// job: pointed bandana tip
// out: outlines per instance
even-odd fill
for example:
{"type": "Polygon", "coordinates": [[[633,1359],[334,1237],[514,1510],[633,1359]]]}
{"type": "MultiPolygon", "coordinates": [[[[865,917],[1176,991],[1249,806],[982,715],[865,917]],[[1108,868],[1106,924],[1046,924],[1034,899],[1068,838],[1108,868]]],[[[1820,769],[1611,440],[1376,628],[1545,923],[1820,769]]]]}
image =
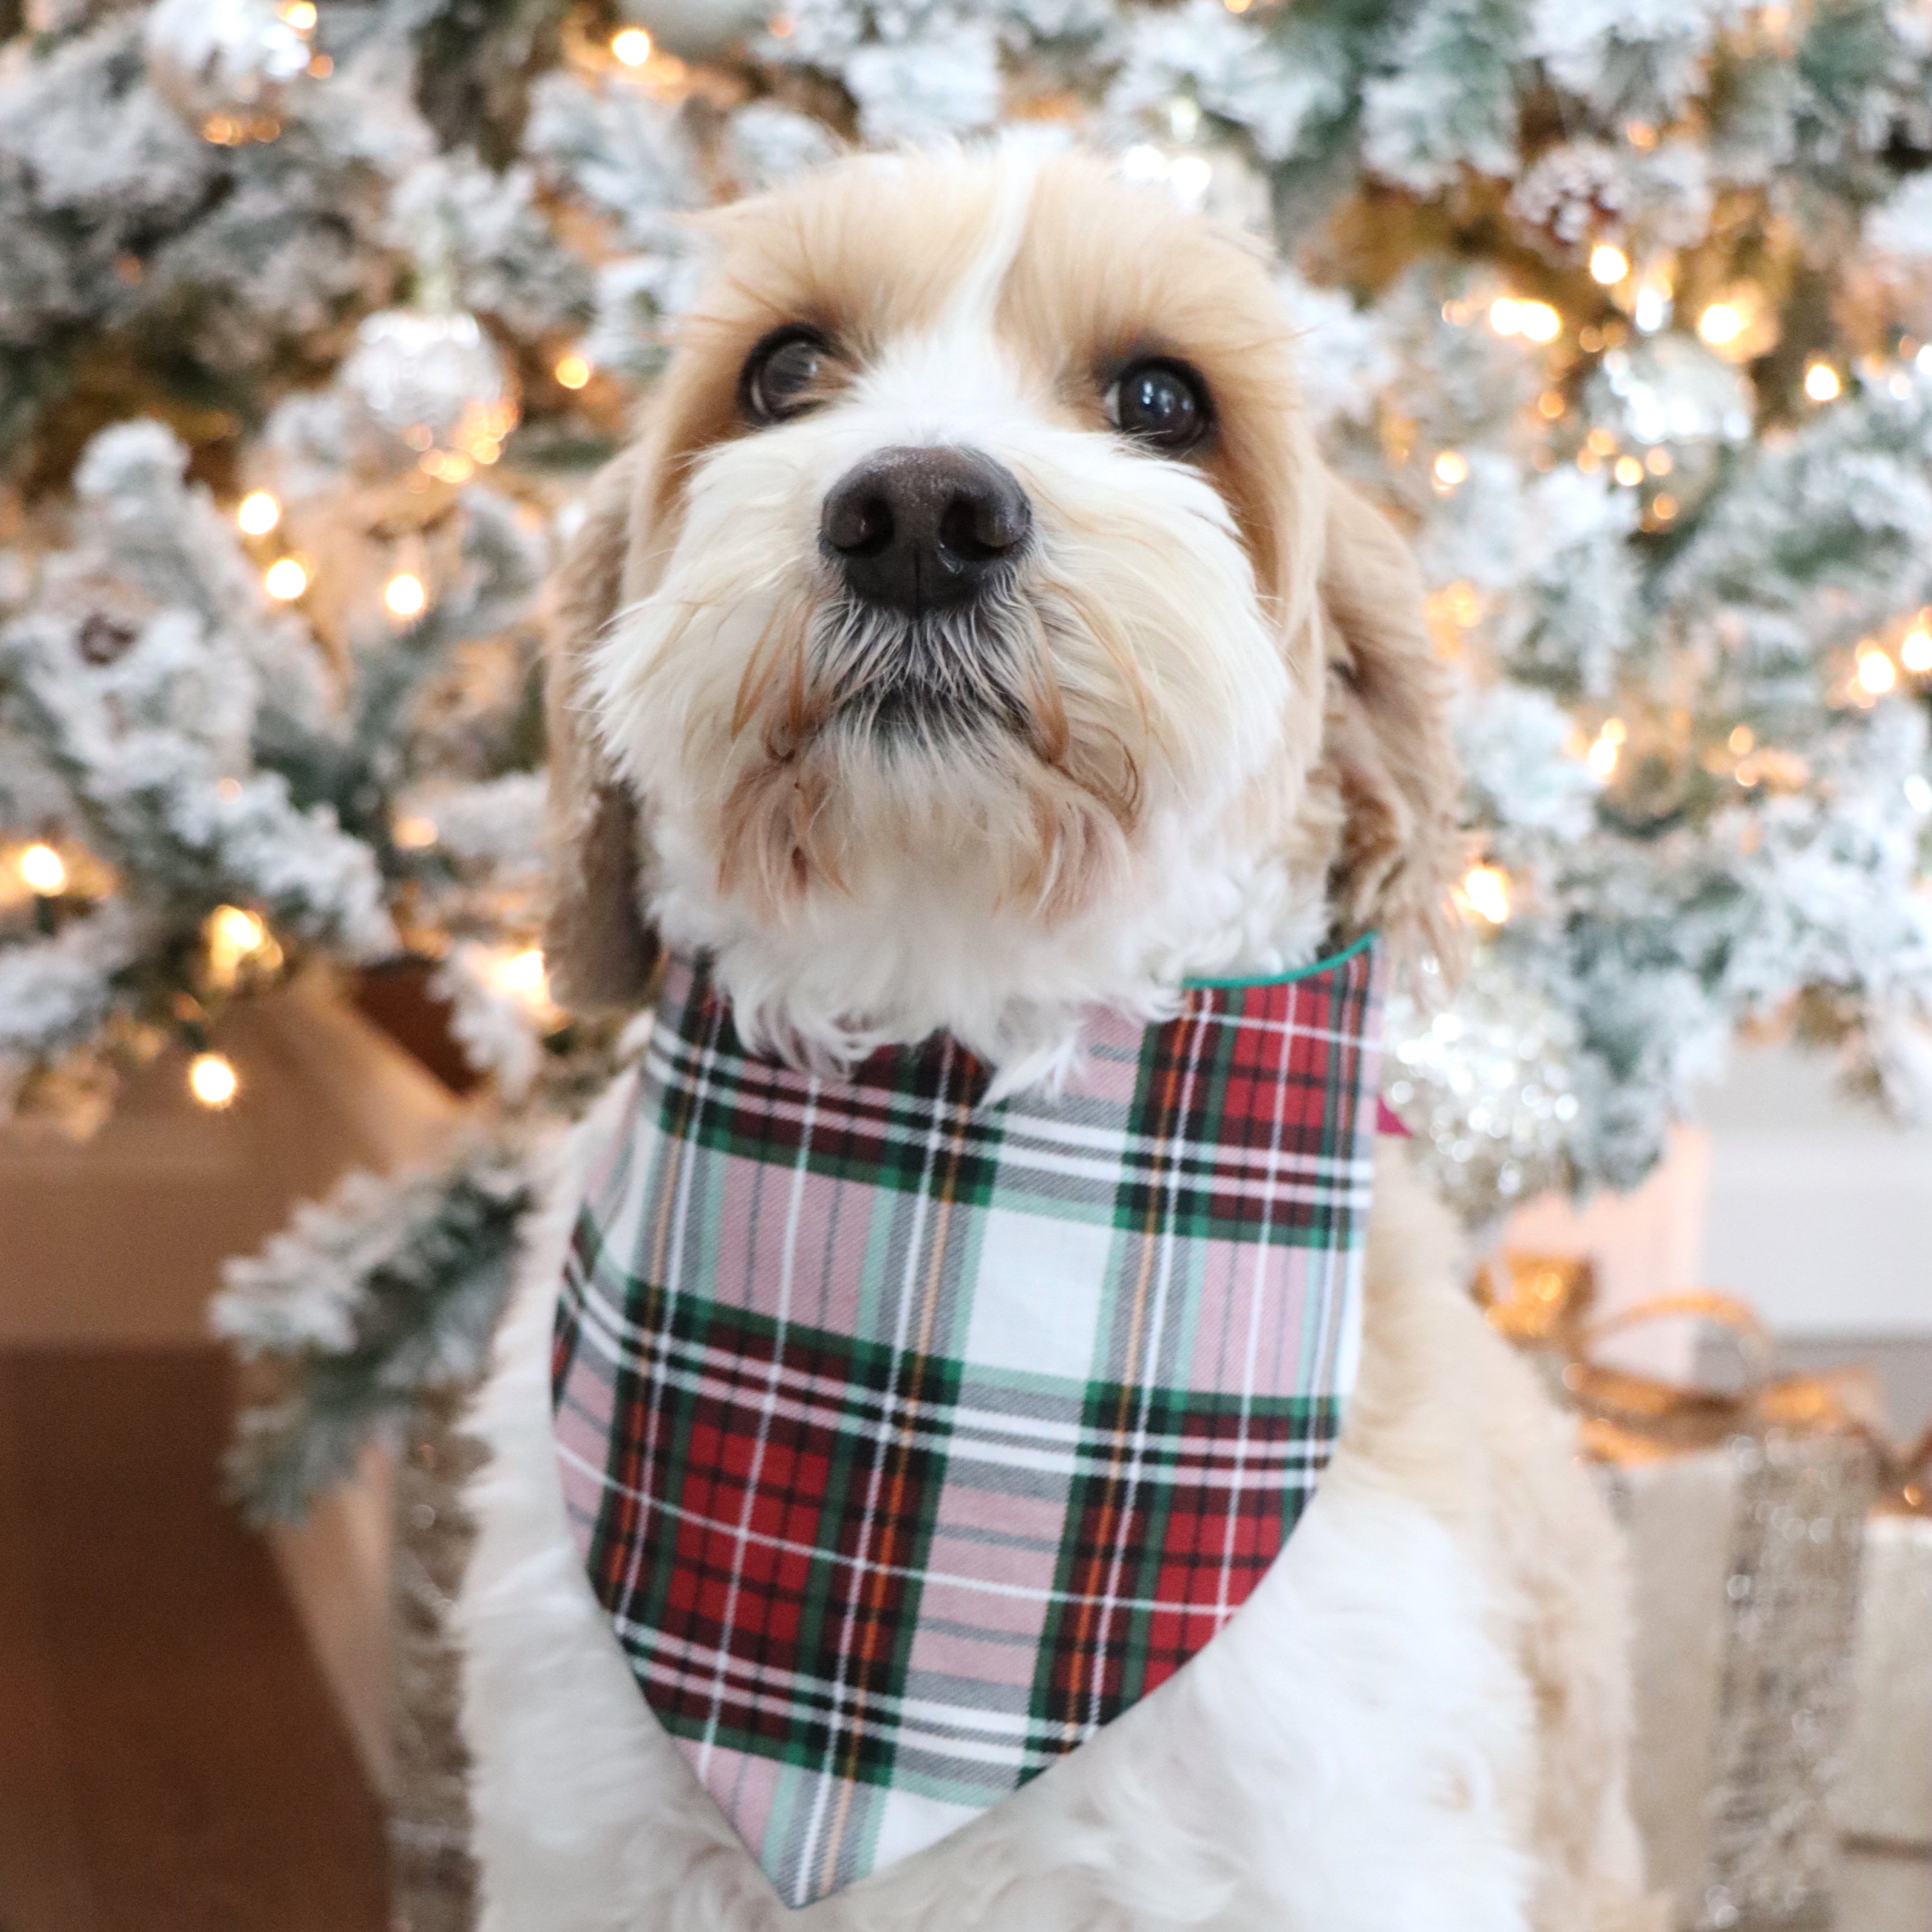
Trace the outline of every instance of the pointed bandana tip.
{"type": "Polygon", "coordinates": [[[804,1906],[932,1843],[1016,1790],[1182,1667],[1235,1613],[1282,1549],[1332,1453],[1359,1351],[1360,1274],[1376,1125],[1377,972],[1367,941],[1289,979],[1190,984],[1178,1017],[1158,1025],[1097,1013],[1086,1028],[1087,1064],[1062,1094],[980,1105],[989,1072],[948,1037],[876,1053],[844,1079],[814,1077],[745,1049],[703,964],[674,958],[622,1129],[595,1161],[561,1288],[552,1360],[555,1436],[572,1530],[643,1695],[789,1906],[804,1906]]]}

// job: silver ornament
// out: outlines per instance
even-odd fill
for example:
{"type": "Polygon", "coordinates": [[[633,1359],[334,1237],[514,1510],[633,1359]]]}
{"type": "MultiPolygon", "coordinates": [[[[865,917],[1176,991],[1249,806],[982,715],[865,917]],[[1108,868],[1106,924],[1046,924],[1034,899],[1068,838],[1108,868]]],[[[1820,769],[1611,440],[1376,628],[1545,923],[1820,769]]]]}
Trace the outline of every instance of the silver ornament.
{"type": "Polygon", "coordinates": [[[292,89],[309,68],[314,54],[310,39],[316,12],[310,0],[158,0],[148,14],[142,32],[146,70],[150,84],[202,137],[224,145],[274,138],[287,112],[292,89]]]}
{"type": "Polygon", "coordinates": [[[1749,440],[1754,425],[1754,395],[1743,372],[1686,334],[1669,333],[1640,337],[1606,353],[1592,383],[1588,404],[1592,419],[1613,429],[1622,443],[1668,452],[1672,460],[1664,485],[1680,505],[1688,506],[1713,482],[1723,449],[1749,440]]]}
{"type": "Polygon", "coordinates": [[[514,378],[501,352],[468,311],[396,308],[371,315],[360,325],[356,346],[338,374],[337,386],[350,405],[352,459],[359,470],[380,472],[415,463],[431,475],[460,482],[475,465],[494,463],[520,412],[514,378]]]}
{"type": "Polygon", "coordinates": [[[1384,1092],[1389,1104],[1417,1137],[1418,1156],[1447,1200],[1471,1226],[1480,1226],[1528,1196],[1567,1182],[1567,1150],[1581,1110],[1572,1070],[1576,1030],[1570,1016],[1511,974],[1490,948],[1481,950],[1451,1003],[1435,1005],[1400,994],[1390,1001],[1384,1092]]]}

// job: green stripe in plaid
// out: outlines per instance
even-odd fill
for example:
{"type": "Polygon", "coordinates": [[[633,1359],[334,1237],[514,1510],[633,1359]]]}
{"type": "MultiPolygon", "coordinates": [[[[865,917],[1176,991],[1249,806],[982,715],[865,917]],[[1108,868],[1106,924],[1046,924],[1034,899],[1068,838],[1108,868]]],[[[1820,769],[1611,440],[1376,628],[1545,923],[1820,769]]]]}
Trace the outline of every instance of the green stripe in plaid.
{"type": "Polygon", "coordinates": [[[1353,1374],[1375,1123],[1376,968],[1366,946],[1291,980],[1187,988],[1178,1017],[1156,1026],[1096,1013],[1083,1069],[1060,1094],[985,1103],[988,1071],[948,1038],[876,1054],[843,1079],[818,1078],[745,1050],[702,963],[673,960],[624,1129],[594,1166],[562,1285],[552,1361],[556,1436],[572,1532],[644,1694],[790,1905],[806,1904],[935,1839],[1033,1777],[1184,1665],[1237,1610],[1282,1548],[1331,1453],[1353,1374]]]}

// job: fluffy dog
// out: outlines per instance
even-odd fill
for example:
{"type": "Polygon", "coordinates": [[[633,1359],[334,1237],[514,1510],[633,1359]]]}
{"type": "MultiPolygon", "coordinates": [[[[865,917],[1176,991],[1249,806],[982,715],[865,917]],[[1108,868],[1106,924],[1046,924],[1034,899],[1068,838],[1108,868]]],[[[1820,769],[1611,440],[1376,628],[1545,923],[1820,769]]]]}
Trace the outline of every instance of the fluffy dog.
{"type": "MultiPolygon", "coordinates": [[[[876,1046],[950,1030],[1015,1091],[1065,1076],[1094,1005],[1160,1017],[1184,976],[1286,970],[1360,930],[1448,950],[1455,778],[1414,572],[1390,527],[1323,469],[1297,403],[1288,326],[1258,260],[1090,159],[982,154],[857,160],[717,218],[718,266],[660,388],[647,434],[602,479],[560,585],[551,679],[556,898],[548,952],[559,994],[585,1006],[639,1001],[659,943],[709,955],[743,1034],[796,1063],[835,1070],[876,1046]]],[[[1240,1614],[1187,1667],[1039,1778],[950,1838],[796,1915],[786,1912],[641,1700],[567,1528],[551,1439],[547,1373],[555,1288],[584,1158],[579,1136],[532,1248],[476,1423],[495,1454],[475,1491],[482,1534],[460,1607],[485,1932],[1120,1932],[1187,1927],[1351,1932],[1627,1932],[1652,1924],[1626,1806],[1621,1582],[1609,1526],[1533,1383],[1457,1292],[1454,1241],[1389,1142],[1378,1165],[1361,1377],[1341,1448],[1302,1525],[1240,1614]]]]}

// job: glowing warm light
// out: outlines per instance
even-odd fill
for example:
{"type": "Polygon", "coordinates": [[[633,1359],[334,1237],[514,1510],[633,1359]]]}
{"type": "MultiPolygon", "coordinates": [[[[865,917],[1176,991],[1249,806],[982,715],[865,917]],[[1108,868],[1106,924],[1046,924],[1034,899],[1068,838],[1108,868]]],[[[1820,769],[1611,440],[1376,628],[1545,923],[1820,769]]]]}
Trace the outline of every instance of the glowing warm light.
{"type": "Polygon", "coordinates": [[[1642,482],[1645,472],[1643,464],[1634,456],[1626,455],[1618,458],[1614,466],[1613,474],[1617,482],[1626,487],[1634,487],[1642,482]]]}
{"type": "Polygon", "coordinates": [[[1624,251],[1611,244],[1600,243],[1593,248],[1589,260],[1589,271],[1593,280],[1602,286],[1612,286],[1622,280],[1629,272],[1630,262],[1624,251]]]}
{"type": "Polygon", "coordinates": [[[392,838],[397,848],[408,850],[423,850],[432,847],[437,842],[438,830],[434,820],[420,814],[406,814],[397,818],[392,828],[392,838]]]}
{"type": "Polygon", "coordinates": [[[188,1083],[193,1097],[202,1106],[212,1109],[226,1108],[236,1098],[240,1084],[236,1069],[224,1055],[211,1052],[196,1054],[189,1064],[188,1083]]]}
{"type": "Polygon", "coordinates": [[[1555,340],[1562,331],[1562,316],[1551,304],[1538,301],[1522,302],[1518,307],[1516,326],[1519,332],[1534,343],[1545,344],[1555,340]]]}
{"type": "Polygon", "coordinates": [[[540,948],[530,947],[512,954],[499,956],[490,964],[488,974],[499,990],[512,998],[540,1019],[551,1012],[544,959],[540,948]]]}
{"type": "Polygon", "coordinates": [[[298,32],[306,34],[313,30],[317,21],[317,8],[314,0],[287,0],[280,10],[281,18],[298,32]]]}
{"type": "Polygon", "coordinates": [[[1600,728],[1600,735],[1603,739],[1613,745],[1619,746],[1627,741],[1628,729],[1620,717],[1612,716],[1606,720],[1600,728]]]}
{"type": "Polygon", "coordinates": [[[1514,298],[1503,296],[1492,302],[1489,311],[1489,320],[1491,328],[1498,334],[1506,337],[1516,334],[1521,329],[1522,304],[1514,298]]]}
{"type": "Polygon", "coordinates": [[[579,353],[567,353],[560,358],[554,366],[554,374],[560,386],[573,391],[584,388],[590,380],[592,368],[587,359],[579,353]]]}
{"type": "Polygon", "coordinates": [[[232,904],[223,904],[210,914],[204,927],[208,978],[218,989],[226,991],[235,986],[244,962],[252,962],[272,972],[282,964],[283,955],[262,918],[251,910],[232,904]]]}
{"type": "Polygon", "coordinates": [[[1730,748],[1734,754],[1742,756],[1749,754],[1755,746],[1755,734],[1749,725],[1741,724],[1732,730],[1727,741],[1730,748]]]}
{"type": "Polygon", "coordinates": [[[1837,373],[1828,364],[1815,361],[1807,369],[1804,385],[1805,394],[1813,401],[1822,404],[1834,399],[1840,394],[1841,382],[1837,373]]]}
{"type": "Polygon", "coordinates": [[[386,584],[383,594],[385,605],[394,616],[407,619],[420,615],[428,602],[426,589],[420,579],[410,572],[400,572],[386,584]]]}
{"type": "Polygon", "coordinates": [[[1671,475],[1674,469],[1674,460],[1669,450],[1658,446],[1647,452],[1644,459],[1645,466],[1651,475],[1660,478],[1671,475]]]}
{"type": "Polygon", "coordinates": [[[1507,921],[1510,912],[1508,876],[1498,867],[1485,864],[1472,868],[1462,881],[1462,895],[1472,910],[1489,924],[1500,925],[1507,921]]]}
{"type": "Polygon", "coordinates": [[[640,28],[632,27],[622,29],[614,36],[610,44],[612,54],[622,64],[632,68],[640,68],[650,61],[652,49],[650,34],[640,28]]]}
{"type": "Polygon", "coordinates": [[[1538,398],[1537,406],[1539,414],[1546,421],[1558,420],[1565,412],[1566,404],[1560,391],[1552,389],[1544,392],[1538,398]]]}
{"type": "Polygon", "coordinates": [[[268,533],[275,529],[281,517],[281,506],[274,495],[267,490],[254,490],[244,497],[236,509],[236,523],[244,534],[257,537],[268,533]]]}
{"type": "Polygon", "coordinates": [[[59,854],[52,847],[42,842],[28,845],[18,856],[16,865],[20,878],[31,892],[41,897],[55,897],[65,890],[68,878],[68,869],[59,854]]]}
{"type": "Polygon", "coordinates": [[[1919,773],[1909,775],[1904,782],[1904,789],[1909,804],[1922,816],[1932,816],[1932,783],[1919,773]]]}
{"type": "Polygon", "coordinates": [[[1707,305],[1699,318],[1696,327],[1698,335],[1708,346],[1720,347],[1735,341],[1743,332],[1745,325],[1744,316],[1733,304],[1718,301],[1707,305]]]}
{"type": "Polygon", "coordinates": [[[1656,148],[1659,137],[1656,127],[1640,119],[1632,119],[1626,123],[1624,130],[1626,139],[1632,146],[1646,152],[1656,148]]]}
{"type": "Polygon", "coordinates": [[[1652,515],[1660,522],[1667,522],[1675,518],[1679,506],[1676,498],[1668,492],[1660,494],[1652,500],[1651,508],[1652,515]]]}
{"type": "Polygon", "coordinates": [[[505,986],[517,992],[532,993],[542,991],[545,983],[544,958],[540,949],[532,947],[517,953],[506,962],[502,972],[505,986]]]}
{"type": "Polygon", "coordinates": [[[209,937],[236,955],[247,955],[260,949],[266,937],[266,926],[260,916],[246,908],[225,904],[216,908],[209,920],[209,937]]]}
{"type": "Polygon", "coordinates": [[[1446,450],[1437,454],[1432,466],[1433,474],[1438,484],[1445,490],[1453,490],[1466,479],[1469,473],[1468,462],[1458,452],[1446,450]]]}
{"type": "Polygon", "coordinates": [[[1587,448],[1600,457],[1608,456],[1614,453],[1616,448],[1617,440],[1614,432],[1604,427],[1600,426],[1591,429],[1586,438],[1587,448]]]}
{"type": "Polygon", "coordinates": [[[1592,743],[1586,754],[1586,764],[1592,774],[1600,781],[1606,781],[1615,772],[1620,753],[1619,744],[1606,735],[1602,735],[1592,743]]]}
{"type": "Polygon", "coordinates": [[[1900,660],[1906,670],[1916,674],[1932,671],[1932,631],[1921,628],[1906,634],[1900,645],[1900,660]]]}
{"type": "Polygon", "coordinates": [[[1890,656],[1883,651],[1874,649],[1861,652],[1857,662],[1857,681],[1862,689],[1874,696],[1881,695],[1893,688],[1897,680],[1897,670],[1890,656]]]}
{"type": "Polygon", "coordinates": [[[308,573],[302,563],[293,557],[284,556],[272,565],[264,576],[264,586],[268,595],[279,601],[291,602],[302,596],[308,586],[308,573]]]}
{"type": "Polygon", "coordinates": [[[1175,195],[1186,206],[1197,207],[1205,194],[1212,177],[1212,166],[1203,156],[1184,154],[1174,158],[1168,167],[1168,180],[1175,195]]]}

